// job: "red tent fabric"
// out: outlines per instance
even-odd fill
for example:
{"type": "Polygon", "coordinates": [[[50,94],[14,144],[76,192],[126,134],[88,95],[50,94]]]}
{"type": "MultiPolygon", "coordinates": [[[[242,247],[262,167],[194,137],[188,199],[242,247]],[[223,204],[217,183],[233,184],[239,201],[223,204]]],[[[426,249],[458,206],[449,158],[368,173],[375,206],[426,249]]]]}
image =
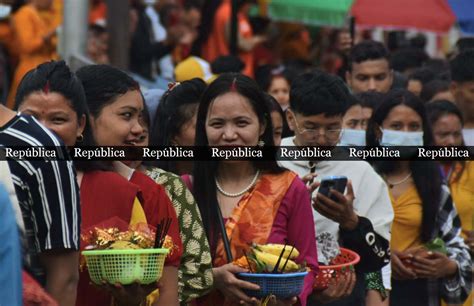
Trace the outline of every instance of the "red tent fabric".
{"type": "Polygon", "coordinates": [[[378,26],[397,29],[415,29],[432,31],[437,32],[447,32],[451,28],[455,21],[455,16],[446,0],[356,0],[352,8],[352,14],[355,16],[357,25],[363,27],[373,27],[378,26]]]}

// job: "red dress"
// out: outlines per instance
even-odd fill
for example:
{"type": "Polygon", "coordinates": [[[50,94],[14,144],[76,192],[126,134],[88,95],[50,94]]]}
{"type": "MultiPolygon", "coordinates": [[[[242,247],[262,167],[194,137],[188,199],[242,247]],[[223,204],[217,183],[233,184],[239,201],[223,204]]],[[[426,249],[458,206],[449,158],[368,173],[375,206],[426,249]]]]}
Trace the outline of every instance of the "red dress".
{"type": "MultiPolygon", "coordinates": [[[[143,178],[141,173],[134,172],[130,182],[115,172],[92,171],[84,173],[80,188],[82,220],[81,228],[86,229],[114,217],[118,217],[126,222],[130,222],[134,200],[138,197],[143,206],[147,220],[152,225],[156,226],[162,218],[169,217],[173,220],[169,233],[178,249],[165,261],[165,265],[179,266],[182,250],[182,246],[179,234],[178,224],[175,211],[163,187],[151,180],[151,182],[143,178]]],[[[76,306],[102,306],[111,304],[111,296],[104,291],[92,286],[87,270],[81,272],[77,294],[76,306]]],[[[81,249],[85,246],[81,244],[81,249]]]]}
{"type": "MultiPolygon", "coordinates": [[[[130,222],[131,214],[134,201],[136,197],[141,198],[140,194],[139,187],[131,183],[117,173],[101,171],[84,172],[80,188],[81,210],[81,229],[86,229],[116,216],[126,222],[130,222]]],[[[111,296],[103,290],[100,290],[92,284],[87,269],[80,272],[80,277],[77,292],[76,306],[99,306],[111,304],[111,296]]],[[[81,239],[81,250],[85,247],[81,239]]]]}

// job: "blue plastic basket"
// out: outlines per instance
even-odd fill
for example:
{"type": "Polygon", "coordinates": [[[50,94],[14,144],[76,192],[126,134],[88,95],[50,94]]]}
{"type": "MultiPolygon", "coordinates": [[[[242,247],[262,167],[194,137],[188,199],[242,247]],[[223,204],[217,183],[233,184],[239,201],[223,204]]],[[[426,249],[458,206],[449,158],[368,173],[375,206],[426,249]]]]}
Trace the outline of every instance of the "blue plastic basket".
{"type": "Polygon", "coordinates": [[[263,298],[269,295],[275,295],[279,299],[286,299],[297,296],[302,292],[304,284],[304,279],[308,272],[300,272],[296,273],[271,274],[249,273],[238,273],[237,277],[242,280],[247,281],[259,285],[261,289],[257,291],[255,290],[243,290],[245,294],[251,297],[263,298]]]}

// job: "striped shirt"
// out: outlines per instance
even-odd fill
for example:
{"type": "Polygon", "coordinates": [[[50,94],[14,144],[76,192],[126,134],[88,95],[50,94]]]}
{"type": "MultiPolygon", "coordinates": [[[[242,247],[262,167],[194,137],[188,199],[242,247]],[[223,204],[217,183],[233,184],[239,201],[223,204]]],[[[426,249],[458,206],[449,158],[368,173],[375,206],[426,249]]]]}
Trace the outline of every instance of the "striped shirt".
{"type": "Polygon", "coordinates": [[[17,115],[0,129],[0,147],[37,147],[46,146],[51,148],[56,147],[58,159],[45,160],[39,159],[35,160],[29,159],[7,159],[24,220],[28,249],[23,253],[25,267],[39,282],[44,283],[44,272],[38,260],[38,254],[48,250],[79,250],[80,220],[80,212],[79,191],[72,162],[66,158],[68,153],[62,142],[50,131],[44,127],[31,116],[17,115]]]}
{"type": "Polygon", "coordinates": [[[445,242],[447,250],[448,257],[456,262],[458,266],[458,272],[451,278],[444,278],[436,280],[428,280],[428,290],[429,304],[426,306],[440,306],[440,298],[449,304],[461,304],[466,300],[472,289],[472,261],[470,256],[469,249],[461,236],[461,223],[450,194],[449,189],[446,185],[442,185],[440,207],[436,221],[435,231],[432,236],[432,238],[440,237],[445,242]]]}

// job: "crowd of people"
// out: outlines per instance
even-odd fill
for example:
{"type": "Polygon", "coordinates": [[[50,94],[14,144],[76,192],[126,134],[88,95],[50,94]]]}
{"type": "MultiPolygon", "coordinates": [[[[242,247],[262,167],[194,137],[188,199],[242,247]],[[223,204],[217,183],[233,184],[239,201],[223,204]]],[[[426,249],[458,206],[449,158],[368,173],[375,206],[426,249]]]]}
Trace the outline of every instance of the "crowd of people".
{"type": "Polygon", "coordinates": [[[230,1],[131,1],[130,62],[129,72],[111,66],[107,55],[106,6],[103,1],[91,1],[88,54],[96,63],[73,71],[56,56],[57,28],[61,21],[61,1],[35,0],[14,6],[9,24],[0,21],[0,38],[7,53],[17,60],[11,84],[3,82],[5,105],[0,105],[0,147],[55,147],[58,159],[6,159],[0,163],[0,305],[94,306],[105,305],[259,305],[263,302],[247,295],[245,290],[260,290],[258,285],[239,279],[238,272],[249,272],[232,261],[246,255],[252,244],[284,243],[298,248],[297,263],[305,263],[309,271],[300,294],[285,300],[272,299],[268,305],[380,305],[471,306],[474,244],[474,161],[391,160],[368,162],[361,160],[314,160],[162,161],[87,161],[67,159],[71,147],[112,146],[120,147],[167,146],[323,147],[332,150],[339,146],[376,147],[424,146],[465,147],[474,145],[474,45],[463,39],[447,59],[431,59],[416,43],[390,51],[385,45],[362,36],[354,42],[347,32],[320,30],[317,49],[304,26],[268,24],[248,17],[252,1],[238,0],[238,55],[230,55],[230,1]],[[160,283],[123,285],[106,283],[93,285],[86,268],[80,267],[81,252],[87,246],[82,237],[86,229],[116,217],[128,224],[159,224],[164,217],[172,221],[169,231],[175,250],[166,258],[160,283]],[[357,252],[361,261],[341,278],[330,280],[326,289],[313,288],[320,264],[321,237],[334,237],[340,246],[357,252]],[[343,175],[349,179],[344,193],[333,189],[329,197],[318,192],[322,177],[343,175]],[[430,251],[422,255],[415,251],[436,239],[442,241],[447,252],[430,251]]]}

